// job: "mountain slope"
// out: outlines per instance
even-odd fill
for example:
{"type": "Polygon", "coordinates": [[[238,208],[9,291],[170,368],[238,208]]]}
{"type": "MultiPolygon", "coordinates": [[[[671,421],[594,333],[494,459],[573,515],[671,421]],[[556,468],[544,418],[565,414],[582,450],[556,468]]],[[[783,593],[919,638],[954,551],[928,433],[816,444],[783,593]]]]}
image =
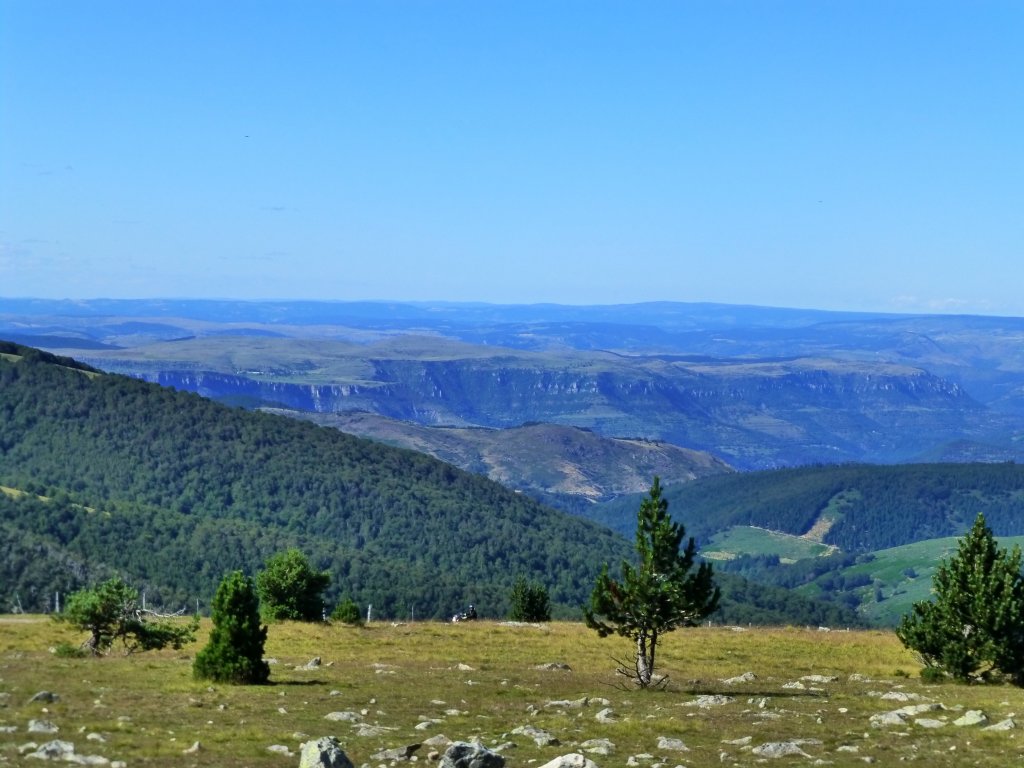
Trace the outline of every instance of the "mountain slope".
{"type": "Polygon", "coordinates": [[[291,419],[230,409],[195,396],[112,375],[95,376],[26,358],[18,362],[0,361],[0,485],[30,491],[20,501],[6,494],[7,522],[53,541],[74,542],[83,558],[116,567],[130,560],[134,574],[173,601],[211,592],[222,572],[238,567],[252,571],[270,552],[299,544],[335,576],[334,593],[352,593],[387,615],[415,607],[420,615],[442,615],[470,599],[491,610],[501,605],[517,573],[549,583],[554,602],[576,606],[586,598],[600,562],[628,555],[629,544],[593,524],[546,508],[486,480],[411,451],[395,449],[291,419]],[[37,496],[56,497],[49,506],[37,496]]]}
{"type": "MultiPolygon", "coordinates": [[[[100,374],[34,351],[7,344],[0,353],[0,605],[32,611],[46,610],[55,591],[65,593],[119,571],[147,593],[151,605],[205,607],[224,572],[239,568],[252,574],[273,553],[296,546],[332,575],[329,602],[349,594],[362,605],[373,604],[375,617],[442,617],[471,601],[486,615],[504,615],[512,582],[520,573],[547,586],[557,615],[577,616],[603,563],[615,564],[632,556],[632,545],[603,527],[540,505],[493,482],[412,451],[393,448],[289,418],[228,408],[199,397],[116,375],[100,374]]],[[[726,598],[718,620],[856,623],[856,617],[777,589],[752,585],[727,575],[722,580],[726,598]]]]}
{"type": "Polygon", "coordinates": [[[589,430],[551,424],[531,424],[507,429],[428,427],[363,412],[316,413],[271,409],[275,412],[334,427],[348,433],[423,452],[472,472],[483,474],[504,485],[561,508],[577,510],[587,502],[607,501],[620,495],[647,491],[655,474],[665,483],[685,482],[700,477],[732,471],[728,466],[707,454],[682,448],[668,443],[635,439],[605,438],[589,430]]]}

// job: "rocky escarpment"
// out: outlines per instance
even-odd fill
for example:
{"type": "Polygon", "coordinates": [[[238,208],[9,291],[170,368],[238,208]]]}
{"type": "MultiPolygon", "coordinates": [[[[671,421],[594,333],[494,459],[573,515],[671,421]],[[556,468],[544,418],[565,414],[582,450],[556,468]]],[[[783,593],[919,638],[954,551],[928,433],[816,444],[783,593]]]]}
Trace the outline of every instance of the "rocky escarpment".
{"type": "Polygon", "coordinates": [[[362,362],[373,373],[358,380],[324,384],[303,383],[300,376],[249,375],[172,367],[135,374],[159,383],[213,397],[319,413],[361,410],[425,425],[508,427],[530,422],[545,422],[589,428],[602,435],[663,440],[711,453],[740,468],[768,467],[811,462],[905,460],[946,441],[980,436],[990,427],[986,411],[955,383],[906,366],[811,359],[752,362],[690,362],[669,359],[598,354],[560,358],[506,354],[502,356],[455,359],[368,358],[362,362]]]}

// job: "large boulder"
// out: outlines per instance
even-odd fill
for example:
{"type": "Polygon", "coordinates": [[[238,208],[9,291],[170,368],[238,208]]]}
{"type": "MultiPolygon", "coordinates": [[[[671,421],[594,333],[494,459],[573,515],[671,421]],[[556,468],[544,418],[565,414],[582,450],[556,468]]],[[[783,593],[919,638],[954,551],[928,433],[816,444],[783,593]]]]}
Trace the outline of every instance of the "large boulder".
{"type": "Polygon", "coordinates": [[[456,742],[451,744],[442,757],[439,764],[440,768],[504,768],[506,758],[478,744],[462,742],[456,742]]]}
{"type": "Polygon", "coordinates": [[[353,764],[341,748],[339,742],[333,737],[323,737],[315,741],[306,742],[302,746],[299,768],[354,768],[353,764]]]}

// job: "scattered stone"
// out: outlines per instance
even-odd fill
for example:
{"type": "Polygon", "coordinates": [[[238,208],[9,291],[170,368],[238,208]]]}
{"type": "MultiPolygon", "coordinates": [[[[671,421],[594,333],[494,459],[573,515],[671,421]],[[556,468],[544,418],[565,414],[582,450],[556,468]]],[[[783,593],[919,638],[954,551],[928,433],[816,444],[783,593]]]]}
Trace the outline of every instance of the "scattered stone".
{"type": "Polygon", "coordinates": [[[513,734],[525,736],[532,739],[537,746],[556,746],[560,743],[558,739],[548,732],[531,725],[523,725],[512,730],[513,734]]]}
{"type": "Polygon", "coordinates": [[[968,710],[960,717],[953,721],[954,726],[973,726],[982,725],[988,723],[988,717],[980,710],[968,710]]]}
{"type": "Polygon", "coordinates": [[[98,733],[94,732],[89,732],[86,737],[88,741],[92,741],[101,743],[105,743],[106,741],[105,737],[98,733]]]}
{"type": "Polygon", "coordinates": [[[535,669],[546,671],[572,671],[570,666],[567,663],[553,662],[537,665],[535,669]]]}
{"type": "Polygon", "coordinates": [[[725,684],[732,685],[756,681],[757,679],[756,675],[752,672],[748,671],[738,676],[721,680],[725,684]]]}
{"type": "Polygon", "coordinates": [[[306,671],[318,669],[321,665],[321,657],[318,656],[311,659],[304,665],[294,667],[295,670],[300,671],[306,671]]]}
{"type": "Polygon", "coordinates": [[[45,703],[51,703],[59,701],[60,697],[58,694],[44,690],[38,692],[30,698],[29,703],[36,703],[40,702],[45,703]]]}
{"type": "Polygon", "coordinates": [[[196,754],[201,750],[201,746],[199,741],[195,741],[189,748],[183,750],[183,754],[196,754]]]}
{"type": "Polygon", "coordinates": [[[356,735],[360,737],[376,737],[381,736],[394,729],[377,725],[359,724],[356,728],[356,735]]]}
{"type": "Polygon", "coordinates": [[[899,726],[905,725],[907,720],[906,716],[897,711],[891,711],[872,715],[869,720],[870,724],[874,727],[899,726]]]}
{"type": "Polygon", "coordinates": [[[801,681],[820,684],[836,682],[839,678],[835,676],[818,675],[812,675],[802,676],[800,679],[801,681]]]}
{"type": "Polygon", "coordinates": [[[916,725],[924,728],[933,729],[943,728],[946,724],[944,721],[932,718],[919,718],[914,721],[916,725]]]}
{"type": "Polygon", "coordinates": [[[988,731],[1005,731],[1015,729],[1016,725],[1015,721],[1011,718],[1007,718],[995,724],[986,727],[981,730],[988,731]]]}
{"type": "Polygon", "coordinates": [[[611,754],[615,749],[615,744],[608,739],[600,738],[587,740],[580,744],[581,750],[588,753],[602,755],[606,756],[611,754]]]}
{"type": "Polygon", "coordinates": [[[753,748],[752,753],[758,756],[772,759],[795,755],[810,758],[811,756],[802,749],[799,743],[795,741],[787,741],[785,742],[771,742],[763,744],[753,748]]]}
{"type": "Polygon", "coordinates": [[[360,714],[353,711],[334,711],[336,712],[331,712],[324,716],[324,718],[332,721],[355,722],[361,721],[362,717],[360,714]]]}
{"type": "Polygon", "coordinates": [[[17,732],[17,726],[0,726],[0,734],[9,734],[17,732]]]}
{"type": "Polygon", "coordinates": [[[33,719],[29,721],[27,729],[29,733],[37,733],[48,734],[57,733],[59,730],[58,726],[52,722],[47,720],[37,720],[33,719]]]}
{"type": "Polygon", "coordinates": [[[861,673],[853,673],[849,675],[848,680],[851,682],[860,682],[865,683],[874,682],[870,678],[865,675],[861,673]]]}
{"type": "Polygon", "coordinates": [[[421,744],[418,743],[384,750],[371,756],[371,759],[385,761],[408,760],[421,748],[421,744]]]}
{"type": "Polygon", "coordinates": [[[53,740],[35,748],[35,751],[26,755],[27,758],[50,760],[70,760],[75,753],[75,749],[73,743],[59,740],[53,740]]]}
{"type": "Polygon", "coordinates": [[[572,753],[558,757],[540,767],[543,768],[597,768],[597,765],[583,755],[578,753],[572,753]]]}
{"type": "Polygon", "coordinates": [[[792,682],[786,683],[781,686],[784,689],[805,690],[806,686],[802,682],[798,681],[794,681],[792,682]]]}
{"type": "MultiPolygon", "coordinates": [[[[589,697],[585,696],[576,700],[562,700],[550,701],[545,704],[545,708],[561,708],[570,709],[587,707],[591,701],[589,697]]],[[[605,701],[603,702],[606,704],[609,702],[605,701]]]]}
{"type": "Polygon", "coordinates": [[[654,759],[653,755],[646,753],[639,753],[641,754],[631,755],[627,760],[627,766],[634,767],[639,766],[644,762],[648,762],[654,759]]]}
{"type": "Polygon", "coordinates": [[[746,736],[738,739],[730,740],[723,740],[722,743],[727,744],[733,746],[747,746],[751,742],[752,738],[751,736],[746,736]]]}
{"type": "Polygon", "coordinates": [[[681,739],[665,737],[663,736],[658,738],[657,747],[660,750],[683,752],[691,751],[689,749],[681,739]]]}
{"type": "Polygon", "coordinates": [[[920,701],[923,697],[919,694],[910,692],[898,691],[890,691],[879,695],[879,699],[904,702],[915,701],[920,701]]]}
{"type": "Polygon", "coordinates": [[[289,757],[293,756],[294,753],[286,746],[282,745],[272,745],[267,747],[267,751],[289,757]]]}
{"type": "Polygon", "coordinates": [[[480,745],[463,742],[455,742],[449,746],[441,758],[438,768],[504,768],[505,758],[501,755],[480,745]]]}
{"type": "Polygon", "coordinates": [[[459,663],[455,668],[456,670],[461,671],[475,671],[475,668],[471,666],[464,663],[459,663]]]}
{"type": "Polygon", "coordinates": [[[442,734],[438,734],[423,741],[423,744],[427,746],[438,747],[447,747],[453,742],[444,735],[442,734]]]}
{"type": "Polygon", "coordinates": [[[415,730],[428,730],[436,725],[440,724],[443,721],[436,719],[431,719],[420,722],[414,727],[415,730]]]}
{"type": "Polygon", "coordinates": [[[618,715],[610,708],[604,708],[595,715],[595,718],[599,723],[606,724],[617,722],[619,719],[618,715]]]}
{"type": "Polygon", "coordinates": [[[732,697],[720,694],[715,694],[711,695],[702,695],[688,702],[684,702],[681,706],[695,706],[703,708],[709,708],[713,706],[720,706],[732,703],[735,699],[732,697]]]}
{"type": "Polygon", "coordinates": [[[352,763],[341,748],[339,742],[333,737],[323,737],[315,741],[306,742],[302,745],[299,768],[354,768],[352,763]]]}
{"type": "Polygon", "coordinates": [[[859,747],[855,745],[842,745],[836,748],[836,752],[851,753],[859,753],[859,747]]]}

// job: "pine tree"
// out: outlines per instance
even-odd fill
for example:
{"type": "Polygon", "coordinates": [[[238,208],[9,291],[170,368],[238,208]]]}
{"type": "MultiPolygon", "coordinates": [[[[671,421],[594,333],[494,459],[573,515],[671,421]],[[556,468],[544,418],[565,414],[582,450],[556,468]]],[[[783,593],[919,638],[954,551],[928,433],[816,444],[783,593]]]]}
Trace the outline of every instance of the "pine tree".
{"type": "Polygon", "coordinates": [[[586,623],[603,637],[614,634],[631,638],[635,643],[632,671],[620,666],[619,673],[632,678],[641,688],[649,687],[653,681],[657,643],[661,634],[683,626],[693,626],[717,609],[720,592],[714,583],[711,564],[701,562],[695,573],[690,573],[696,561],[696,546],[692,536],[684,550],[680,552],[685,533],[684,527],[672,521],[668,513],[668,501],[662,498],[659,478],[655,477],[649,494],[639,506],[636,538],[637,566],[623,561],[621,582],[611,578],[606,563],[599,575],[588,606],[584,611],[586,623]]]}
{"type": "Polygon", "coordinates": [[[223,578],[212,603],[212,616],[213,626],[208,643],[195,657],[193,668],[195,678],[237,684],[263,684],[269,680],[269,665],[262,659],[268,627],[260,625],[259,603],[252,581],[240,571],[236,571],[223,578]]]}
{"type": "Polygon", "coordinates": [[[961,540],[956,555],[940,564],[933,578],[934,600],[915,603],[910,614],[903,617],[896,634],[906,647],[917,652],[927,668],[963,681],[988,680],[1005,675],[1019,685],[1024,683],[1024,578],[1021,573],[1022,557],[1020,548],[1015,546],[1011,552],[998,547],[983,515],[979,514],[970,532],[961,540]]]}
{"type": "Polygon", "coordinates": [[[512,621],[529,622],[546,622],[551,620],[549,595],[546,588],[541,584],[528,582],[524,576],[520,575],[514,584],[510,594],[510,612],[509,617],[512,621]]]}
{"type": "Polygon", "coordinates": [[[323,602],[322,593],[330,582],[330,573],[315,571],[304,554],[299,549],[290,549],[272,556],[266,563],[265,570],[257,574],[255,583],[260,600],[262,617],[267,621],[293,620],[300,621],[320,621],[323,617],[323,602]]]}

